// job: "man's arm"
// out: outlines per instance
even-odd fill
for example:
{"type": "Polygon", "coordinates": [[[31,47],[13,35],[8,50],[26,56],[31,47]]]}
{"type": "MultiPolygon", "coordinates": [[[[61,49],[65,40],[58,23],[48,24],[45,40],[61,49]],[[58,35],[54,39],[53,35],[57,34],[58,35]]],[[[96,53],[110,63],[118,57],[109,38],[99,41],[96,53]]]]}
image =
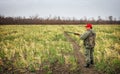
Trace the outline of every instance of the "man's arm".
{"type": "Polygon", "coordinates": [[[84,40],[88,37],[90,32],[88,31],[86,32],[80,36],[80,39],[84,40]]]}

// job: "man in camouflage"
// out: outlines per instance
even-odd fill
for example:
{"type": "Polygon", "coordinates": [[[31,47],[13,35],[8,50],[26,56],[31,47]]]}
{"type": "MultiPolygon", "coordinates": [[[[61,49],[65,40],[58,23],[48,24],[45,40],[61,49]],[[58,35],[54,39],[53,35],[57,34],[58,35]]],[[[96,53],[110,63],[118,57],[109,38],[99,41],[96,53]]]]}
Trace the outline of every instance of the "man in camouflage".
{"type": "Polygon", "coordinates": [[[96,33],[92,30],[92,24],[88,24],[85,26],[87,31],[83,34],[78,36],[80,36],[80,40],[81,38],[84,42],[85,52],[86,62],[85,66],[87,69],[90,65],[91,63],[93,66],[94,62],[93,53],[94,52],[95,40],[96,33]]]}

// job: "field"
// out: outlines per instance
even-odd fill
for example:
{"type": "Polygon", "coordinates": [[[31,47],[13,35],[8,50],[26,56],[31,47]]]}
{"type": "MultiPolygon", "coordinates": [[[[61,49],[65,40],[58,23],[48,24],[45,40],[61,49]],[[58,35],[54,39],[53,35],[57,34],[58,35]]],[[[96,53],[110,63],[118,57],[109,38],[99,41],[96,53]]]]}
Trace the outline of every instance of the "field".
{"type": "MultiPolygon", "coordinates": [[[[74,74],[78,74],[81,72],[79,71],[78,70],[78,65],[76,62],[76,60],[73,54],[73,48],[71,44],[71,43],[68,42],[63,33],[65,31],[76,32],[81,34],[85,32],[85,27],[81,25],[60,25],[62,26],[56,25],[44,25],[46,26],[40,25],[7,25],[5,26],[0,26],[0,73],[6,73],[4,74],[11,73],[9,74],[27,73],[34,72],[32,73],[51,74],[56,74],[60,72],[63,72],[65,74],[69,74],[67,73],[74,74]]],[[[93,28],[96,32],[97,35],[96,40],[96,45],[94,51],[95,69],[99,71],[101,71],[108,74],[116,74],[120,73],[120,26],[118,25],[94,25],[93,28]]],[[[81,46],[80,51],[81,52],[84,54],[84,49],[83,45],[82,40],[79,39],[79,37],[75,36],[72,34],[69,35],[81,46]]]]}

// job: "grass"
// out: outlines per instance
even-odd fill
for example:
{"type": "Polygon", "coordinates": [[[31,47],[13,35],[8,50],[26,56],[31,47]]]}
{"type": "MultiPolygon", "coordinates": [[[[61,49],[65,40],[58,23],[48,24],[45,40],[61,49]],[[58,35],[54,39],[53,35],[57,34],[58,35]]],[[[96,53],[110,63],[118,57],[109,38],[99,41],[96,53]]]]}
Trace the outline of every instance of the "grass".
{"type": "MultiPolygon", "coordinates": [[[[23,26],[17,25],[9,25],[5,26],[0,26],[0,66],[0,71],[3,72],[9,72],[13,71],[13,73],[16,72],[20,71],[21,72],[25,72],[26,67],[29,71],[34,72],[37,70],[41,69],[46,71],[48,74],[52,74],[52,71],[51,66],[56,63],[61,65],[67,65],[69,66],[69,70],[74,72],[77,68],[77,64],[73,54],[73,50],[72,45],[68,42],[64,36],[63,31],[69,31],[74,32],[81,33],[81,34],[85,32],[85,28],[82,26],[66,25],[68,26],[63,25],[61,26],[58,25],[54,26],[48,25],[44,26],[40,25],[21,25],[23,26]],[[17,70],[17,71],[15,70],[16,68],[17,70]]],[[[96,46],[94,50],[95,62],[95,66],[97,70],[104,71],[105,73],[112,74],[114,73],[115,74],[119,73],[120,65],[120,26],[118,25],[113,26],[107,25],[94,25],[93,28],[96,32],[97,35],[96,40],[96,46]]],[[[84,49],[82,42],[78,37],[71,34],[72,37],[78,42],[81,47],[81,49],[84,49]]]]}

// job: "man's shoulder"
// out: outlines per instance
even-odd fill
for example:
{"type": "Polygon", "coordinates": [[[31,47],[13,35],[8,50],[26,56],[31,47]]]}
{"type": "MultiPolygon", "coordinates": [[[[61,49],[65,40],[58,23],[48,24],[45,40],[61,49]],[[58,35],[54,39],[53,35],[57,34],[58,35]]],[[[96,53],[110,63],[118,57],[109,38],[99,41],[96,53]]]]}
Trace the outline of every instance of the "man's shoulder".
{"type": "Polygon", "coordinates": [[[96,36],[96,32],[95,31],[91,29],[90,31],[90,35],[95,36],[96,36]]]}
{"type": "Polygon", "coordinates": [[[95,34],[95,31],[92,29],[90,29],[89,32],[90,34],[91,32],[95,34]]]}

